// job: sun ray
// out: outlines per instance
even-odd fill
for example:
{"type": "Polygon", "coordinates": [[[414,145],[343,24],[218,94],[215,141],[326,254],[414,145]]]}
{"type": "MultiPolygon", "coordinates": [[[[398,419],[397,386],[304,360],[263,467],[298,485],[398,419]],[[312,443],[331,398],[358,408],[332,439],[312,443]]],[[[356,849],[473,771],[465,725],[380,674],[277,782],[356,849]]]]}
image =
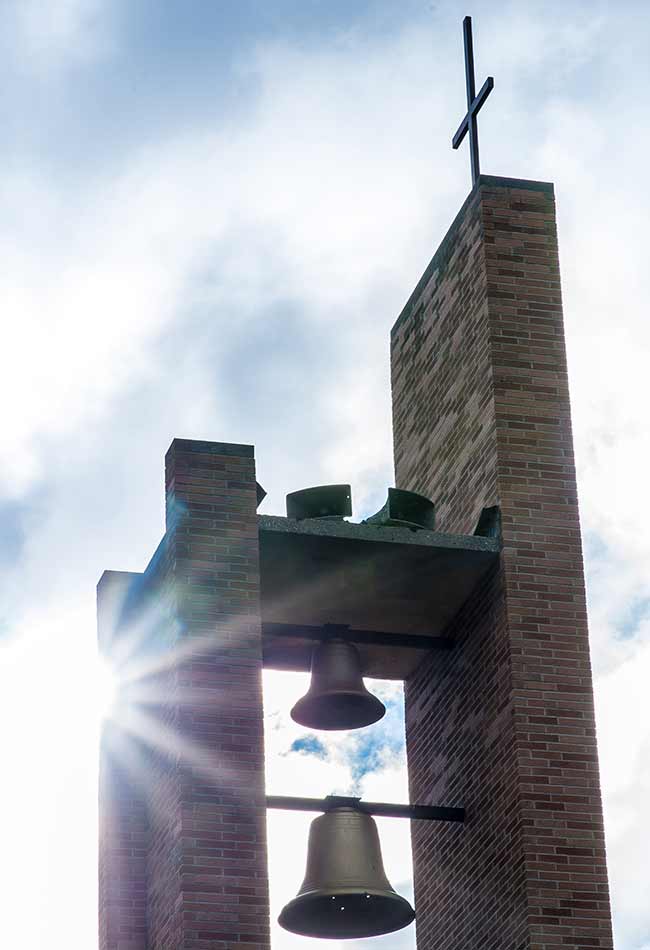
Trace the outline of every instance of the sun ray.
{"type": "Polygon", "coordinates": [[[225,782],[231,782],[240,778],[241,768],[229,766],[224,759],[229,758],[220,753],[219,762],[215,762],[215,751],[208,746],[197,743],[186,735],[157,719],[134,705],[130,705],[117,719],[117,724],[134,738],[144,741],[152,748],[171,758],[175,757],[184,765],[196,771],[212,784],[218,787],[225,782]]]}

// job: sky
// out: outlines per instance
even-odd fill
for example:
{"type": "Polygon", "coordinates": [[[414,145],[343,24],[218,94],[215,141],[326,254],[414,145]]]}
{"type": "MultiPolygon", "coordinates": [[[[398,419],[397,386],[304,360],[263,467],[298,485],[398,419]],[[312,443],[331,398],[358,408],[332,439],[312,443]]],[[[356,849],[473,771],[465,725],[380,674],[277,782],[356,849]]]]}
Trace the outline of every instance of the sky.
{"type": "MultiPolygon", "coordinates": [[[[355,519],[379,509],[393,480],[388,365],[391,326],[470,189],[468,149],[452,152],[449,141],[465,111],[461,22],[473,15],[477,87],[491,73],[496,83],[480,119],[482,168],[485,173],[555,182],[611,890],[617,950],[650,950],[648,882],[650,767],[650,537],[645,530],[650,434],[647,418],[650,353],[647,168],[650,5],[636,0],[515,2],[284,0],[0,0],[0,307],[2,312],[0,482],[0,693],[4,776],[0,789],[1,883],[5,943],[21,950],[89,950],[96,946],[96,755],[105,676],[96,659],[95,584],[104,569],[142,571],[163,533],[163,456],[173,437],[254,443],[260,480],[268,492],[262,512],[283,514],[285,493],[318,483],[351,482],[355,519]]],[[[287,715],[307,683],[303,675],[266,673],[265,679],[268,791],[278,794],[358,793],[375,800],[407,800],[400,689],[392,684],[375,686],[390,708],[386,720],[366,732],[311,740],[287,715]]],[[[273,911],[294,894],[302,877],[308,815],[274,812],[269,822],[273,911]]],[[[380,829],[387,870],[392,883],[408,896],[411,875],[406,823],[384,819],[380,829]]],[[[344,945],[414,950],[413,926],[392,937],[344,945]]],[[[311,946],[275,928],[272,950],[311,946]]]]}

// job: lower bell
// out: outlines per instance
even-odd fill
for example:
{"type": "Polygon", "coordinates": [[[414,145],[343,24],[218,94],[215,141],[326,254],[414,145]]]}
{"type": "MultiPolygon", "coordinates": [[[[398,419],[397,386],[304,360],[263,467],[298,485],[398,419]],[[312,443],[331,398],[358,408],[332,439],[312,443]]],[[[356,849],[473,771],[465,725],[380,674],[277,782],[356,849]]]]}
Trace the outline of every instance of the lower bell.
{"type": "Polygon", "coordinates": [[[310,690],[292,708],[291,717],[301,725],[318,730],[336,730],[357,729],[371,724],[382,718],[386,711],[383,703],[366,689],[362,678],[359,654],[354,645],[342,639],[333,638],[315,646],[312,657],[310,690]]]}
{"type": "Polygon", "coordinates": [[[376,824],[371,816],[353,807],[336,807],[313,821],[310,828],[306,874],[298,895],[283,908],[277,922],[285,929],[304,936],[337,939],[374,937],[401,929],[413,921],[415,914],[409,902],[394,891],[385,875],[376,824]]]}

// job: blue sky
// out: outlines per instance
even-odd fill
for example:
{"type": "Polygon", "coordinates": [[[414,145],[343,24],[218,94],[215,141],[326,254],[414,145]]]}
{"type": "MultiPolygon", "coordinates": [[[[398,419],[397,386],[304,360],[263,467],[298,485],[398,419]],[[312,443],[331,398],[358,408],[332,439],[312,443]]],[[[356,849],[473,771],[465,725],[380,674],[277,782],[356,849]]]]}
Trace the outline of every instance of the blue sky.
{"type": "MultiPolygon", "coordinates": [[[[555,181],[587,577],[609,860],[618,950],[650,950],[646,858],[650,845],[644,806],[650,794],[650,717],[646,687],[650,672],[650,546],[644,524],[650,439],[647,419],[650,343],[646,168],[650,129],[642,99],[649,84],[650,8],[643,2],[374,2],[194,2],[139,0],[0,0],[1,175],[0,186],[3,435],[0,444],[0,712],[5,722],[1,891],[12,912],[4,934],[20,950],[87,950],[95,945],[94,837],[96,709],[94,586],[104,568],[141,570],[159,541],[163,524],[162,459],[173,436],[254,443],[267,512],[283,513],[285,493],[310,484],[351,481],[357,517],[377,509],[393,481],[388,380],[388,331],[469,189],[468,155],[449,146],[464,110],[461,22],[467,12],[474,18],[477,83],[494,74],[495,87],[481,118],[482,166],[487,173],[555,181]]],[[[344,735],[310,756],[287,712],[304,685],[300,677],[267,676],[269,789],[317,794],[359,786],[368,798],[405,799],[403,751],[394,733],[394,715],[368,739],[344,735]]],[[[271,842],[295,841],[295,852],[273,845],[274,902],[286,900],[302,872],[305,816],[276,815],[271,842]]],[[[387,820],[381,832],[392,882],[408,889],[409,863],[403,824],[387,820]]],[[[291,950],[305,942],[276,933],[273,950],[291,950]]],[[[392,950],[413,948],[412,927],[391,941],[392,950]]],[[[393,687],[383,687],[385,700],[400,704],[393,687]]]]}

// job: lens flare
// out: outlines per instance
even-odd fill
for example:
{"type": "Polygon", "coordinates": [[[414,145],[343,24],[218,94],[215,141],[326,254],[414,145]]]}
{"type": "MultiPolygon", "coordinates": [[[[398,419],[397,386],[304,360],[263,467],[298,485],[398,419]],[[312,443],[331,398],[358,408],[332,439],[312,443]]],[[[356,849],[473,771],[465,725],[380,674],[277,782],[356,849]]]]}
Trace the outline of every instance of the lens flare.
{"type": "Polygon", "coordinates": [[[103,657],[98,657],[96,665],[95,676],[95,687],[96,707],[98,716],[101,721],[108,719],[114,714],[117,696],[117,681],[115,673],[108,662],[103,657]]]}

